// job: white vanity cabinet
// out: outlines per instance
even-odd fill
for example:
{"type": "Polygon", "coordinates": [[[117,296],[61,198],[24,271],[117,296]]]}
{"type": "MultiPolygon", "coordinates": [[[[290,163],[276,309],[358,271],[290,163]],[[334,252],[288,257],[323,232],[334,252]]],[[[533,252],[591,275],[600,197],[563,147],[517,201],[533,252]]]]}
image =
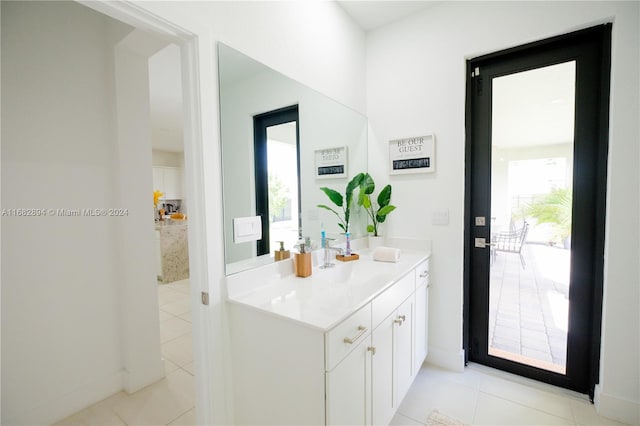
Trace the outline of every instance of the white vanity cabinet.
{"type": "Polygon", "coordinates": [[[371,366],[372,356],[371,335],[363,337],[353,350],[333,370],[326,373],[326,425],[362,425],[371,424],[370,414],[371,400],[371,366]]]}
{"type": "MultiPolygon", "coordinates": [[[[358,282],[324,284],[318,270],[316,281],[284,281],[234,298],[230,295],[229,312],[234,398],[234,420],[236,424],[388,425],[413,381],[426,355],[427,299],[427,284],[421,276],[428,267],[427,255],[407,259],[407,266],[362,260],[357,264],[343,267],[355,268],[350,277],[362,277],[368,270],[372,274],[358,282]],[[345,317],[338,318],[324,329],[319,318],[327,319],[326,312],[348,303],[357,307],[345,317]],[[375,284],[378,276],[383,280],[381,284],[375,284]]],[[[337,270],[326,274],[339,274],[337,270]]]]}
{"type": "Polygon", "coordinates": [[[414,375],[413,358],[413,321],[415,282],[415,275],[412,271],[372,301],[374,324],[372,343],[374,349],[372,374],[373,396],[373,408],[372,423],[376,425],[387,425],[390,421],[413,380],[414,375]],[[378,325],[376,318],[385,317],[378,325]]]}
{"type": "Polygon", "coordinates": [[[429,295],[429,258],[418,266],[415,270],[416,287],[415,296],[415,305],[414,338],[415,345],[414,350],[414,370],[419,370],[428,353],[428,317],[429,295]]]}

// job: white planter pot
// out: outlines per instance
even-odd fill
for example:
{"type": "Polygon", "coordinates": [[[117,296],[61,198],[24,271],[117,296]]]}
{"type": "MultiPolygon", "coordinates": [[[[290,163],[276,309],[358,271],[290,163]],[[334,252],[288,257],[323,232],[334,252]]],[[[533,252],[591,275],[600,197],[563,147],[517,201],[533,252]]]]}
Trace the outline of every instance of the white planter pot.
{"type": "Polygon", "coordinates": [[[372,250],[380,246],[384,246],[384,237],[380,236],[371,236],[371,234],[368,238],[369,248],[370,249],[372,250]]]}

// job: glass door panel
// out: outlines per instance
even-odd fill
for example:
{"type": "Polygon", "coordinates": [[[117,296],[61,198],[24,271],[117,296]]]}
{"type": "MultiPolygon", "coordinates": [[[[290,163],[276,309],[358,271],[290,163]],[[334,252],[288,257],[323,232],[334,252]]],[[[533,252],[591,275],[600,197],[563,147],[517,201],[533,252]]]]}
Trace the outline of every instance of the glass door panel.
{"type": "Polygon", "coordinates": [[[571,61],[498,77],[492,79],[491,128],[491,216],[488,346],[490,355],[562,374],[566,374],[571,244],[573,161],[575,117],[575,88],[576,62],[571,61]]]}

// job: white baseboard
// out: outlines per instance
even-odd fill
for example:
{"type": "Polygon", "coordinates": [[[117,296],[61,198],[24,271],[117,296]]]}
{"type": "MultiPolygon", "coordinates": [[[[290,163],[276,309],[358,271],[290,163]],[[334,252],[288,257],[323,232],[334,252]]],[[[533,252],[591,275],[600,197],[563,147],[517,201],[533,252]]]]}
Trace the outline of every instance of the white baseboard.
{"type": "Polygon", "coordinates": [[[463,372],[464,370],[465,362],[464,351],[461,349],[457,351],[451,351],[440,348],[429,346],[428,353],[426,360],[430,364],[449,370],[457,372],[463,372]]]}
{"type": "Polygon", "coordinates": [[[603,392],[601,385],[596,385],[594,394],[594,399],[596,411],[600,416],[623,422],[629,424],[636,425],[640,424],[640,403],[623,399],[603,392]]]}
{"type": "Polygon", "coordinates": [[[122,390],[123,388],[123,371],[118,371],[93,382],[82,385],[68,393],[49,400],[22,413],[15,419],[3,419],[3,424],[28,425],[36,425],[51,424],[63,419],[74,413],[83,409],[122,390]]]}

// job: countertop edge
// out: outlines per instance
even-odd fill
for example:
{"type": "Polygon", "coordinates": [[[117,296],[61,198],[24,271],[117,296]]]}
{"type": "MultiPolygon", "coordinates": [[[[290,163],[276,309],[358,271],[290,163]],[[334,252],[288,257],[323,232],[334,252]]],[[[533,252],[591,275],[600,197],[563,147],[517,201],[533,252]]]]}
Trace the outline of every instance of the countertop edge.
{"type": "Polygon", "coordinates": [[[330,331],[349,317],[370,303],[397,282],[413,271],[417,266],[426,260],[430,259],[431,255],[431,251],[413,250],[411,251],[419,255],[418,259],[409,265],[405,271],[384,284],[374,293],[364,299],[346,313],[338,315],[332,321],[325,325],[318,325],[275,312],[261,308],[250,303],[247,303],[237,299],[239,295],[235,297],[227,296],[226,301],[234,305],[241,306],[251,310],[265,314],[269,316],[298,324],[306,328],[325,333],[330,331]]]}

